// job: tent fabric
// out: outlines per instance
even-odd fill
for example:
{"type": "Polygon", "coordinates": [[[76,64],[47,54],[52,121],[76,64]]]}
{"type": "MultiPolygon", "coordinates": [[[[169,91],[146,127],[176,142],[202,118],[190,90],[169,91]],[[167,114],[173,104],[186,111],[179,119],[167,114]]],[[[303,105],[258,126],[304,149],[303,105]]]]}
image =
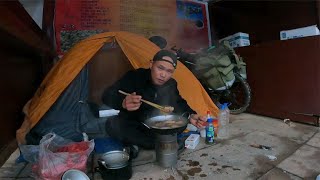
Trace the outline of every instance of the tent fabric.
{"type": "Polygon", "coordinates": [[[40,120],[31,130],[26,136],[26,140],[27,144],[31,144],[38,145],[42,137],[49,133],[54,133],[60,136],[70,140],[78,142],[83,140],[83,131],[91,138],[107,137],[108,135],[105,130],[105,123],[108,118],[96,118],[91,110],[90,104],[88,103],[89,87],[89,69],[87,64],[80,72],[76,77],[68,86],[40,120]]]}
{"type": "MultiPolygon", "coordinates": [[[[56,63],[47,75],[36,92],[32,99],[28,101],[23,110],[25,114],[25,118],[23,124],[17,131],[16,137],[19,144],[24,144],[26,134],[37,124],[68,86],[77,76],[85,66],[105,43],[117,42],[133,67],[134,68],[149,68],[150,61],[159,48],[143,36],[127,32],[106,32],[88,38],[78,43],[64,55],[62,59],[56,63]]],[[[195,77],[182,63],[179,62],[173,78],[178,82],[178,88],[182,97],[188,102],[189,106],[195,110],[199,114],[204,114],[209,109],[215,117],[218,113],[218,109],[212,101],[200,83],[195,77]]]]}

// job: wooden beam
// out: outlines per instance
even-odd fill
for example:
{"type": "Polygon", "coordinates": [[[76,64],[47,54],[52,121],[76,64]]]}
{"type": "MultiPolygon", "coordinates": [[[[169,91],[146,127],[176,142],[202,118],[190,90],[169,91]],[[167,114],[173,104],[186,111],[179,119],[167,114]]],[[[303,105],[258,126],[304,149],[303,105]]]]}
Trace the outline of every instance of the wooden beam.
{"type": "Polygon", "coordinates": [[[319,29],[320,27],[320,1],[318,0],[316,2],[315,0],[316,14],[316,22],[319,29]]]}
{"type": "Polygon", "coordinates": [[[18,39],[22,41],[29,46],[30,46],[36,50],[41,53],[49,54],[53,54],[53,48],[45,34],[34,21],[18,0],[5,0],[0,2],[0,29],[7,32],[18,39]]]}
{"type": "Polygon", "coordinates": [[[57,57],[56,50],[55,35],[54,30],[54,26],[55,6],[55,0],[44,0],[43,14],[42,29],[42,30],[45,34],[52,48],[53,54],[46,55],[46,56],[42,58],[46,59],[44,60],[42,66],[44,74],[47,74],[52,67],[54,62],[53,60],[57,57]]]}
{"type": "Polygon", "coordinates": [[[55,0],[44,0],[43,15],[42,27],[43,33],[44,31],[46,35],[53,47],[55,47],[54,30],[54,24],[55,6],[55,0]]]}

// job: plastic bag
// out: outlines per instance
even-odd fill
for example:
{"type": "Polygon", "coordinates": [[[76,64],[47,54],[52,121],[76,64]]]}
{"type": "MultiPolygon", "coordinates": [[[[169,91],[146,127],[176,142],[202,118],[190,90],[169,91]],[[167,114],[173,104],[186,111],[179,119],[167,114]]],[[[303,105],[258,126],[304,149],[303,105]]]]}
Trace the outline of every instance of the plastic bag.
{"type": "Polygon", "coordinates": [[[65,139],[53,133],[48,133],[50,134],[45,135],[40,142],[39,149],[39,153],[38,160],[32,167],[33,176],[37,179],[48,180],[60,180],[64,172],[70,169],[77,169],[85,172],[86,168],[86,165],[88,157],[94,148],[94,141],[92,140],[90,141],[74,142],[65,139]]]}
{"type": "MultiPolygon", "coordinates": [[[[24,160],[30,163],[34,163],[38,161],[39,157],[39,146],[37,145],[19,145],[19,148],[21,153],[19,158],[20,158],[20,161],[24,162],[24,160]]],[[[17,162],[18,160],[18,159],[16,160],[17,162]]]]}

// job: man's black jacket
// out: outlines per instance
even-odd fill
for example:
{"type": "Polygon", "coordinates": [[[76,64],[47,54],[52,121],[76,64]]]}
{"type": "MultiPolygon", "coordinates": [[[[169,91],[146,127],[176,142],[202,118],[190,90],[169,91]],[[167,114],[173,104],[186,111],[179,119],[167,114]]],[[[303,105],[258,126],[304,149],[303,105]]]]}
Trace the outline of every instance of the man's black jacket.
{"type": "Polygon", "coordinates": [[[132,111],[130,112],[122,108],[122,103],[125,96],[117,92],[121,90],[131,94],[131,93],[136,92],[137,95],[141,95],[143,99],[165,106],[170,106],[174,107],[173,113],[180,115],[184,113],[184,116],[188,116],[190,114],[195,113],[189,106],[185,100],[181,97],[177,88],[177,82],[172,78],[163,85],[161,86],[157,86],[153,85],[151,77],[151,69],[143,69],[141,68],[127,73],[118,81],[109,88],[103,93],[102,99],[103,103],[113,108],[120,110],[120,117],[132,118],[141,122],[154,115],[160,114],[160,111],[149,105],[142,103],[140,107],[137,111],[132,111]]]}

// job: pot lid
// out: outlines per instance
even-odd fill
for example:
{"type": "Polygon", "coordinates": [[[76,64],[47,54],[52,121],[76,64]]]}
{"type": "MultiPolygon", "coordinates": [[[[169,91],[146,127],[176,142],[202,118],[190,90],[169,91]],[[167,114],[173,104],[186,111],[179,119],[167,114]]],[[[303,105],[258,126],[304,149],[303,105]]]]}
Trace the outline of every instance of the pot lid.
{"type": "Polygon", "coordinates": [[[123,151],[109,151],[111,152],[104,153],[101,158],[105,163],[108,169],[109,168],[113,168],[122,167],[128,164],[129,158],[129,154],[127,152],[123,151]]]}

